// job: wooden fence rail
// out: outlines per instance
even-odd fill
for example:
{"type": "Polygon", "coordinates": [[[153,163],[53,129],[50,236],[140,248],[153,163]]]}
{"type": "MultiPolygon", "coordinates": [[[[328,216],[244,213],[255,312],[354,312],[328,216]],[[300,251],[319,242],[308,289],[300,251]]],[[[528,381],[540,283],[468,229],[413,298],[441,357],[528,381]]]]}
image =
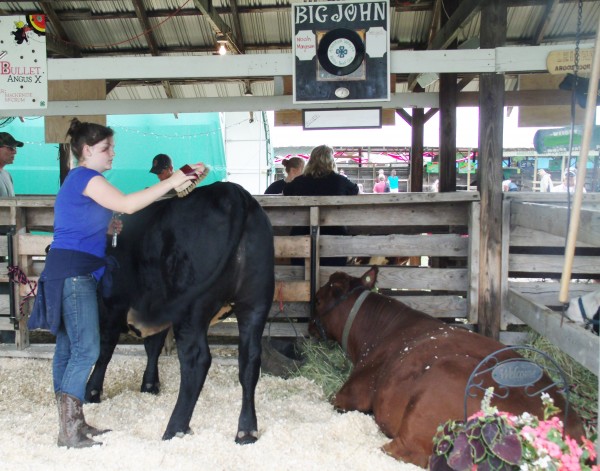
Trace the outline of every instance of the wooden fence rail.
{"type": "MultiPolygon", "coordinates": [[[[320,257],[354,257],[371,259],[371,263],[379,266],[378,286],[380,290],[436,317],[476,327],[479,272],[480,202],[477,192],[452,193],[407,193],[342,197],[302,197],[256,196],[269,217],[275,233],[276,284],[267,335],[287,337],[306,334],[311,298],[311,286],[318,288],[333,272],[341,270],[356,276],[362,275],[368,267],[348,265],[344,267],[319,266],[320,257]],[[313,225],[315,229],[314,249],[317,255],[312,261],[312,236],[290,236],[292,227],[313,225]],[[326,227],[342,225],[349,229],[346,236],[322,235],[321,230],[326,227]],[[403,264],[388,265],[384,257],[403,257],[403,264]],[[289,259],[305,259],[304,265],[291,264],[289,259]]],[[[561,308],[557,303],[567,216],[566,194],[506,193],[504,197],[503,224],[503,331],[528,320],[528,313],[514,313],[512,309],[529,305],[513,296],[517,292],[536,306],[535,312],[561,308]]],[[[43,269],[45,249],[51,240],[54,197],[23,197],[0,199],[0,225],[7,231],[12,228],[13,260],[30,281],[35,281],[43,269]]],[[[572,297],[598,288],[589,279],[600,279],[600,194],[587,194],[584,199],[581,226],[573,272],[572,297]]],[[[17,330],[16,344],[20,349],[29,345],[25,319],[20,317],[19,308],[27,315],[32,301],[21,303],[31,290],[26,284],[10,287],[7,269],[3,264],[0,276],[0,330],[17,330]],[[12,311],[7,296],[11,288],[14,293],[12,311]]],[[[233,317],[211,327],[209,336],[237,336],[237,326],[233,317]]],[[[3,236],[0,240],[0,256],[8,257],[8,242],[3,236]]]]}

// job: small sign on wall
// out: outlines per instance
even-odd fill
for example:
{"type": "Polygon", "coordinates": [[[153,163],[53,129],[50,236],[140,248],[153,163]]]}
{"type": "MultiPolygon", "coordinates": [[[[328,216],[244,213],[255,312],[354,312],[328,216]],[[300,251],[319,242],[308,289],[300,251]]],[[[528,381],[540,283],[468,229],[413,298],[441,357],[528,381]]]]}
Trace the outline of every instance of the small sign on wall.
{"type": "Polygon", "coordinates": [[[303,129],[308,130],[324,129],[365,128],[382,128],[382,108],[371,108],[349,109],[345,108],[343,109],[329,109],[303,110],[303,129]]]}
{"type": "Polygon", "coordinates": [[[293,45],[294,61],[294,82],[293,97],[294,103],[321,103],[363,101],[390,101],[389,62],[389,0],[380,1],[322,2],[292,4],[293,45]]]}
{"type": "Polygon", "coordinates": [[[47,68],[45,26],[45,15],[39,14],[0,17],[0,109],[40,109],[47,108],[47,68]]]}

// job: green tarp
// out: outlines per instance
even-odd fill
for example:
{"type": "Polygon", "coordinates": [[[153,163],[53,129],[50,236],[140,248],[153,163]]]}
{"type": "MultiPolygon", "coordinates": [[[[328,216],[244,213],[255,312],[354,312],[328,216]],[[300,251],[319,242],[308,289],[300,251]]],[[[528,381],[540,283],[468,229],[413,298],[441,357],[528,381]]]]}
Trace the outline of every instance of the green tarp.
{"type": "MultiPolygon", "coordinates": [[[[108,116],[107,124],[115,130],[116,155],[113,164],[113,169],[105,173],[106,178],[125,193],[130,193],[144,188],[158,181],[154,174],[149,173],[152,159],[157,153],[165,153],[171,156],[175,169],[185,164],[203,161],[211,167],[211,172],[202,185],[226,179],[226,164],[220,117],[218,113],[203,113],[201,114],[179,114],[177,118],[173,114],[108,116]]],[[[44,144],[44,118],[26,118],[22,121],[18,119],[0,127],[0,131],[11,133],[16,139],[24,142],[25,146],[19,149],[14,163],[5,167],[13,177],[16,194],[53,195],[59,190],[59,179],[58,144],[44,144]]]]}

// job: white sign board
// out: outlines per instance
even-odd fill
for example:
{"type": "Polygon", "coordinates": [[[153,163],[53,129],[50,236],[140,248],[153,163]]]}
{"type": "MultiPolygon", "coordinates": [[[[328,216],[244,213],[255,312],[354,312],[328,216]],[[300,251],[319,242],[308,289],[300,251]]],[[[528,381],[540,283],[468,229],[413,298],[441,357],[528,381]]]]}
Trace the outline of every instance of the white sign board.
{"type": "Polygon", "coordinates": [[[45,25],[45,16],[40,14],[32,15],[0,16],[0,114],[3,109],[42,109],[47,108],[48,93],[47,82],[47,67],[45,25]]]}
{"type": "Polygon", "coordinates": [[[371,128],[381,128],[382,124],[382,108],[363,108],[359,109],[329,109],[303,110],[303,127],[305,130],[326,129],[371,128]]]}

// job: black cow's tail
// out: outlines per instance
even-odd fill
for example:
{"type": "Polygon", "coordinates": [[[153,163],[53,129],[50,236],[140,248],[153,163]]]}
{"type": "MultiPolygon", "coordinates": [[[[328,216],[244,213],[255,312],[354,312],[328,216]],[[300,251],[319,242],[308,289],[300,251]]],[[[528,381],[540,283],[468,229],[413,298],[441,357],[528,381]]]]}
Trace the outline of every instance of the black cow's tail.
{"type": "Polygon", "coordinates": [[[219,258],[215,269],[211,271],[210,275],[202,280],[198,285],[195,285],[180,295],[165,303],[157,302],[150,306],[148,319],[152,319],[152,324],[159,325],[172,322],[177,323],[185,313],[188,307],[194,300],[198,298],[212,286],[222,274],[226,266],[234,255],[239,245],[243,235],[251,206],[251,196],[237,184],[230,183],[227,185],[234,189],[237,200],[234,207],[242,210],[235,213],[230,219],[232,222],[233,228],[227,241],[227,245],[224,252],[224,256],[219,258]]]}

